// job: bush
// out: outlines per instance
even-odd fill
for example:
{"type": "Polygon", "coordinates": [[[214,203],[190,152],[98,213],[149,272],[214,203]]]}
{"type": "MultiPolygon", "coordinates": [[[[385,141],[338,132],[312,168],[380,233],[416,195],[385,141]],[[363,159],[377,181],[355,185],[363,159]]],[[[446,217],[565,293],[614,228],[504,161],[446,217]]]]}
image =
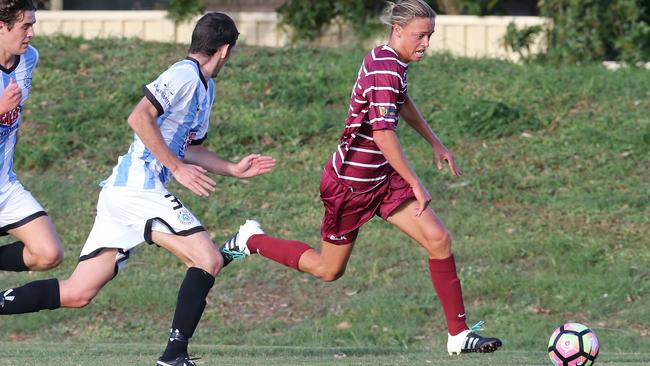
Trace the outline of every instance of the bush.
{"type": "MultiPolygon", "coordinates": [[[[556,63],[573,64],[609,60],[627,62],[633,64],[650,59],[650,8],[644,0],[539,0],[541,15],[552,19],[552,26],[545,29],[546,48],[539,58],[556,63]]],[[[512,25],[504,39],[506,46],[521,54],[532,43],[535,35],[543,31],[540,27],[533,30],[530,26],[517,31],[512,25]]]]}
{"type": "Polygon", "coordinates": [[[379,1],[371,0],[291,0],[277,10],[281,16],[280,25],[292,28],[291,41],[305,41],[312,40],[321,34],[332,21],[338,18],[350,24],[356,35],[361,39],[367,38],[381,28],[378,16],[382,11],[384,3],[379,1]]]}
{"type": "Polygon", "coordinates": [[[193,17],[202,13],[205,11],[205,0],[170,0],[167,9],[167,17],[177,23],[187,21],[193,18],[193,17]]]}
{"type": "MultiPolygon", "coordinates": [[[[290,0],[277,11],[281,16],[281,25],[290,27],[293,31],[291,38],[293,42],[312,40],[318,36],[336,19],[340,19],[349,24],[359,39],[366,39],[382,29],[378,18],[388,1],[368,0],[290,0]]],[[[492,0],[425,0],[439,15],[448,12],[455,14],[461,13],[466,14],[480,15],[505,14],[504,1],[492,0]]]]}

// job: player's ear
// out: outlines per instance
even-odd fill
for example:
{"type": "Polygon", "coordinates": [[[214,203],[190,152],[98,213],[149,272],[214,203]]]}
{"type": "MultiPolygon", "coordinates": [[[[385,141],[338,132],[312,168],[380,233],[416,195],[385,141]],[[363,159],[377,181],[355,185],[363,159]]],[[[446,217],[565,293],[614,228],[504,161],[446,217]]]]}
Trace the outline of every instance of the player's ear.
{"type": "Polygon", "coordinates": [[[403,28],[398,24],[393,24],[392,29],[392,33],[398,36],[402,36],[401,35],[403,28]]]}
{"type": "Polygon", "coordinates": [[[221,59],[225,59],[229,56],[230,50],[230,46],[229,44],[225,44],[219,48],[218,52],[221,59]]]}

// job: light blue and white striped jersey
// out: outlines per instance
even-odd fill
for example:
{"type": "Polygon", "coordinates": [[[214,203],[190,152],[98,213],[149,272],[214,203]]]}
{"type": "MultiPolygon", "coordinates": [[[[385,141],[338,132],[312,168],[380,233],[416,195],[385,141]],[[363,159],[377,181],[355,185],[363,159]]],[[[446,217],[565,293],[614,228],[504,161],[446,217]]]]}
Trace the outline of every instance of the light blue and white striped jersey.
{"type": "Polygon", "coordinates": [[[8,69],[0,66],[0,93],[4,92],[5,88],[10,84],[12,78],[22,90],[22,100],[19,106],[11,111],[6,111],[0,115],[0,187],[10,182],[16,181],[16,177],[13,171],[13,157],[19,128],[21,120],[21,112],[31,90],[32,73],[38,63],[39,55],[37,50],[30,45],[24,54],[18,56],[17,62],[13,66],[8,69]]]}
{"type": "MultiPolygon", "coordinates": [[[[183,159],[188,145],[202,143],[207,136],[210,112],[215,96],[214,80],[210,79],[206,81],[200,71],[199,62],[189,57],[176,63],[164,72],[154,81],[143,88],[145,97],[155,106],[158,112],[158,116],[156,121],[165,142],[170,149],[179,159],[183,159]]],[[[162,165],[135,133],[134,140],[126,154],[119,157],[117,165],[113,169],[112,175],[100,184],[104,187],[111,186],[124,186],[142,189],[164,190],[172,175],[170,170],[162,165]]]]}

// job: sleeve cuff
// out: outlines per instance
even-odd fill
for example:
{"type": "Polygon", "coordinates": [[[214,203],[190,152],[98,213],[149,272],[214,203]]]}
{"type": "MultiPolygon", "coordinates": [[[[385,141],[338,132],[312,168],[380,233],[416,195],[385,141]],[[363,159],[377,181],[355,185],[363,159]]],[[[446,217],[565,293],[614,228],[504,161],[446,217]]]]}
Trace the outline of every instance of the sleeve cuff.
{"type": "Polygon", "coordinates": [[[190,143],[190,145],[194,146],[197,145],[201,145],[205,141],[207,137],[207,132],[202,138],[193,140],[190,143]]]}
{"type": "Polygon", "coordinates": [[[162,106],[151,92],[147,87],[145,84],[143,87],[143,93],[146,98],[153,104],[156,109],[158,113],[158,116],[161,116],[164,112],[163,108],[162,106]]]}

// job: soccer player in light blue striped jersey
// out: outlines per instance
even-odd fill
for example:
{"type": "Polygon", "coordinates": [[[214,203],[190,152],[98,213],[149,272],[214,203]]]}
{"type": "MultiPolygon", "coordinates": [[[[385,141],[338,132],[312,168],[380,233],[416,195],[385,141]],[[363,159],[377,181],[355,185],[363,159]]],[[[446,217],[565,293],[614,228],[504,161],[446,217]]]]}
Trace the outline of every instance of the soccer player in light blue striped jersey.
{"type": "Polygon", "coordinates": [[[39,56],[38,51],[29,44],[34,34],[35,6],[32,0],[0,0],[0,236],[12,235],[17,241],[0,247],[0,271],[9,271],[46,270],[58,265],[63,257],[62,246],[51,221],[44,209],[20,183],[13,170],[13,157],[18,138],[24,104],[28,98],[31,86],[32,74],[38,62],[39,56]]]}
{"type": "Polygon", "coordinates": [[[164,248],[179,258],[189,268],[179,290],[176,308],[166,349],[155,365],[195,366],[188,354],[188,343],[198,324],[206,304],[206,297],[223,265],[223,258],[198,219],[175,197],[165,188],[172,176],[181,184],[199,196],[208,196],[215,184],[206,172],[243,178],[265,174],[273,169],[275,161],[272,157],[252,154],[235,163],[220,158],[201,144],[207,138],[210,110],[214,101],[215,84],[213,80],[232,54],[239,34],[233,20],[223,13],[208,13],[199,20],[193,32],[188,57],[172,65],[155,80],[144,87],[143,97],[129,116],[128,123],[134,131],[134,140],[127,153],[121,156],[110,177],[102,182],[94,225],[81,252],[79,263],[71,276],[65,280],[52,279],[32,282],[24,286],[0,292],[0,314],[16,314],[63,307],[79,308],[87,305],[107,282],[114,278],[138,245],[144,241],[164,248]]]}

